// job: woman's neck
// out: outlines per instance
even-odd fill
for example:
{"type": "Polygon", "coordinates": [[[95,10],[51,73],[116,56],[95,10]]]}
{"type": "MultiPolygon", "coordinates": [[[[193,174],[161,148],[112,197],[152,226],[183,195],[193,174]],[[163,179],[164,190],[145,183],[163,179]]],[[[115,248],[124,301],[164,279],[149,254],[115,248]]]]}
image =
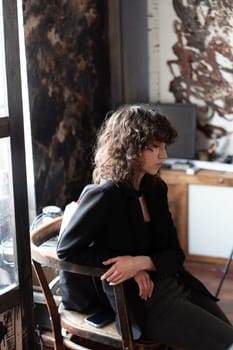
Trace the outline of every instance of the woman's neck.
{"type": "Polygon", "coordinates": [[[133,182],[133,188],[137,191],[139,191],[141,186],[141,182],[143,175],[138,176],[140,175],[138,175],[133,182]]]}

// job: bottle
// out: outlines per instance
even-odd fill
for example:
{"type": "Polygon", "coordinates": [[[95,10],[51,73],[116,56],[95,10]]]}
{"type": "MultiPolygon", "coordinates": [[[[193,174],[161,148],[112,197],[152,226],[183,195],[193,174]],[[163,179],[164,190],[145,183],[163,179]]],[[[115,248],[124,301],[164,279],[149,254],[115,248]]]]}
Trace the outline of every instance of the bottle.
{"type": "Polygon", "coordinates": [[[57,206],[53,205],[48,205],[50,206],[47,206],[42,209],[42,213],[39,214],[33,221],[31,225],[31,231],[48,222],[57,217],[62,216],[63,213],[61,208],[57,206]]]}

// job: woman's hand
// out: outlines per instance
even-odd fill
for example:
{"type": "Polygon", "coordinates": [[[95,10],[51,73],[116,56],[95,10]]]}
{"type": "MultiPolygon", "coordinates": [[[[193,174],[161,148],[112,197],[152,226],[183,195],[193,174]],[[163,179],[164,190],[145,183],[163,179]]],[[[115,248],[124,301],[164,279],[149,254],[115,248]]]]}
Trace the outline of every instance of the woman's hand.
{"type": "Polygon", "coordinates": [[[135,258],[137,257],[129,256],[121,256],[117,257],[111,258],[103,262],[104,265],[113,265],[101,276],[101,280],[106,280],[108,281],[110,285],[116,285],[125,281],[126,280],[131,278],[135,276],[135,275],[138,271],[137,265],[135,263],[135,258]]]}
{"type": "Polygon", "coordinates": [[[134,277],[134,279],[138,285],[139,289],[139,296],[146,301],[149,297],[150,298],[153,292],[154,288],[154,283],[151,279],[149,274],[145,271],[139,271],[134,277]]]}
{"type": "Polygon", "coordinates": [[[151,271],[155,270],[155,266],[149,256],[119,256],[117,257],[111,258],[103,262],[103,265],[107,266],[108,265],[113,265],[101,276],[101,280],[106,280],[112,285],[116,285],[136,276],[137,273],[144,270],[151,271]]]}

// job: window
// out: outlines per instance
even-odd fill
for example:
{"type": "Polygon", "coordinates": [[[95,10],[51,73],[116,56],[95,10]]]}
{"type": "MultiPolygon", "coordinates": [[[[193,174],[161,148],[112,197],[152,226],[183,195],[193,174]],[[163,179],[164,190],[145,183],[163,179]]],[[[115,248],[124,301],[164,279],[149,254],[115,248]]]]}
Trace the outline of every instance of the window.
{"type": "MultiPolygon", "coordinates": [[[[16,286],[18,279],[17,269],[16,267],[17,263],[15,247],[15,242],[14,209],[13,191],[12,180],[11,158],[10,141],[10,137],[0,138],[0,162],[1,166],[0,171],[0,294],[4,293],[10,286],[16,286]]],[[[0,117],[3,118],[8,116],[8,106],[5,61],[4,29],[3,23],[2,4],[1,2],[0,11],[0,85],[1,83],[0,90],[2,92],[0,96],[0,117]]]]}
{"type": "Polygon", "coordinates": [[[1,166],[0,171],[0,294],[4,292],[6,287],[7,288],[12,285],[13,287],[18,281],[18,277],[16,265],[17,265],[17,256],[15,246],[15,240],[14,209],[14,205],[12,187],[11,155],[10,152],[10,138],[0,138],[0,162],[1,166]]]}
{"type": "Polygon", "coordinates": [[[0,99],[0,117],[4,117],[9,115],[8,112],[7,90],[6,79],[5,61],[5,57],[4,32],[3,21],[2,6],[2,2],[1,0],[0,7],[0,92],[1,90],[0,99]]]}
{"type": "Polygon", "coordinates": [[[27,147],[28,151],[26,155],[25,139],[30,141],[28,109],[26,95],[27,87],[25,81],[26,63],[22,60],[24,51],[22,4],[21,0],[4,1],[0,0],[0,119],[0,321],[6,328],[5,343],[8,349],[34,349],[32,279],[29,232],[29,214],[28,205],[29,201],[28,190],[26,161],[30,162],[30,142],[27,147]],[[15,320],[13,325],[11,319],[15,320]]]}

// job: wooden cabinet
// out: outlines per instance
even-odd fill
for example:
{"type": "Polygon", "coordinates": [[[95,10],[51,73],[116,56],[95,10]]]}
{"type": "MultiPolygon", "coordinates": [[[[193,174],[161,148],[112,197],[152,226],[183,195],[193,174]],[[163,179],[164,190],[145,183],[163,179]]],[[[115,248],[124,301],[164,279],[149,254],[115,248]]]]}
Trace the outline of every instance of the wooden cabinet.
{"type": "Polygon", "coordinates": [[[188,175],[185,171],[165,169],[162,169],[160,173],[161,177],[168,184],[168,197],[170,209],[176,226],[181,245],[185,253],[188,260],[219,263],[224,263],[228,255],[228,249],[229,247],[229,255],[233,245],[233,215],[231,201],[231,197],[233,200],[233,174],[229,173],[214,171],[201,170],[193,175],[188,175]],[[194,238],[201,247],[206,246],[207,253],[202,252],[198,254],[190,245],[193,240],[190,235],[194,235],[194,238]],[[196,194],[194,203],[190,199],[192,193],[196,194]],[[225,256],[221,251],[224,245],[226,246],[225,251],[225,256]],[[194,215],[197,210],[196,220],[194,215]],[[216,249],[209,249],[207,247],[216,249]]]}

